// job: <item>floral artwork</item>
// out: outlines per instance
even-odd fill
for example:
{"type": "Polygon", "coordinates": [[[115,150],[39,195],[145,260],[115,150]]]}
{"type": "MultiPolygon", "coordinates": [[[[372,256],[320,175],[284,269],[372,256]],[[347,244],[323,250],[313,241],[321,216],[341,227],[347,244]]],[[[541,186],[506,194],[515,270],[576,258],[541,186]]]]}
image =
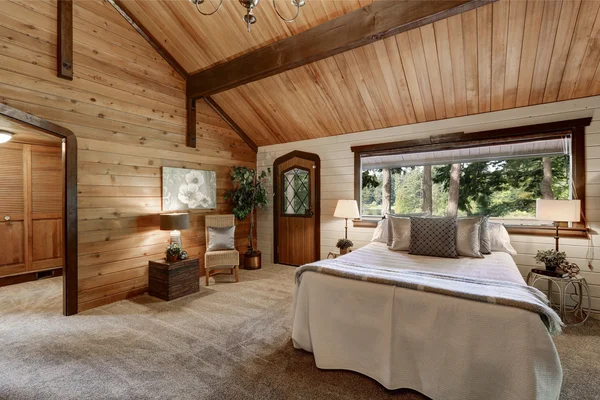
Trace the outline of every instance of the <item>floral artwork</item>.
{"type": "Polygon", "coordinates": [[[163,167],[162,172],[162,188],[163,192],[162,205],[163,211],[177,211],[193,209],[212,209],[216,208],[216,171],[194,170],[178,168],[163,167]]]}

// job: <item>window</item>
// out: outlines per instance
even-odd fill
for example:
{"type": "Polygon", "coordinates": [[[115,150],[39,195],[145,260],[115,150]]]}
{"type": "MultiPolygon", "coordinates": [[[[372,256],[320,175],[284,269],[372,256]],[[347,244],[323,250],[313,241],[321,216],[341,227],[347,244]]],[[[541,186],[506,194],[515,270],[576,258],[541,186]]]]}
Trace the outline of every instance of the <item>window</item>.
{"type": "Polygon", "coordinates": [[[585,198],[585,176],[582,150],[583,146],[584,126],[590,123],[587,119],[476,133],[440,135],[427,139],[353,147],[355,154],[355,195],[360,205],[362,221],[375,221],[388,213],[398,215],[456,215],[460,216],[485,215],[511,226],[539,227],[552,222],[535,220],[535,203],[538,198],[558,199],[585,198]]]}
{"type": "Polygon", "coordinates": [[[537,198],[560,199],[570,199],[572,195],[570,164],[571,160],[570,135],[562,139],[543,140],[513,144],[487,146],[462,150],[446,150],[424,153],[365,157],[361,161],[361,207],[363,216],[381,216],[387,213],[398,215],[429,215],[440,216],[457,212],[458,216],[477,215],[487,215],[508,220],[530,221],[535,220],[535,202],[537,198]]]}
{"type": "Polygon", "coordinates": [[[304,216],[310,211],[310,175],[309,171],[298,167],[295,167],[282,174],[283,199],[282,206],[282,213],[287,216],[301,215],[304,216]]]}

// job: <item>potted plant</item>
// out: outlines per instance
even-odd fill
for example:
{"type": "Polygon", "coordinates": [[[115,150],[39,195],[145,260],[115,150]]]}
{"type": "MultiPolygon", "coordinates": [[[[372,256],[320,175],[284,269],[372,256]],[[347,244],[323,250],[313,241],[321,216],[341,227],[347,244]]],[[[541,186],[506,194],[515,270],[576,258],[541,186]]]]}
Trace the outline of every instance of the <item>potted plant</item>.
{"type": "Polygon", "coordinates": [[[250,219],[250,232],[248,236],[248,242],[247,250],[244,254],[244,262],[243,264],[245,269],[257,269],[261,268],[261,252],[255,249],[254,244],[255,208],[264,209],[268,203],[268,195],[265,187],[271,170],[263,171],[258,175],[255,169],[244,167],[234,167],[232,173],[231,179],[234,183],[234,188],[227,191],[224,196],[225,200],[229,201],[233,204],[233,208],[232,212],[238,221],[244,221],[249,215],[250,219]]]}
{"type": "Polygon", "coordinates": [[[539,250],[536,255],[535,259],[537,263],[543,263],[548,271],[555,271],[559,267],[566,261],[566,252],[558,252],[555,250],[547,250],[543,251],[539,250]]]}
{"type": "Polygon", "coordinates": [[[336,247],[340,249],[340,254],[343,255],[348,253],[353,245],[352,241],[348,239],[339,239],[336,245],[336,247]]]}
{"type": "Polygon", "coordinates": [[[166,252],[166,258],[168,262],[176,262],[182,252],[182,249],[180,245],[175,243],[174,243],[167,245],[166,252]]]}

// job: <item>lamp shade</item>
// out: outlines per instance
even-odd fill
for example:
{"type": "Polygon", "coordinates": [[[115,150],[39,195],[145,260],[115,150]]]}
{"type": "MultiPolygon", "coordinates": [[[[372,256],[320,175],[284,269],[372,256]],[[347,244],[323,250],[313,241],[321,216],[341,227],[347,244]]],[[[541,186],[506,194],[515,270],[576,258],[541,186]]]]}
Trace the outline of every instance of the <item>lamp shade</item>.
{"type": "Polygon", "coordinates": [[[541,220],[561,222],[579,222],[581,213],[581,200],[552,200],[536,199],[536,219],[541,220]]]}
{"type": "Polygon", "coordinates": [[[356,200],[338,200],[338,202],[334,213],[334,217],[343,218],[347,218],[351,219],[360,217],[358,206],[356,200]]]}
{"type": "Polygon", "coordinates": [[[160,229],[169,231],[178,230],[189,229],[189,213],[172,213],[170,214],[160,214],[160,229]]]}

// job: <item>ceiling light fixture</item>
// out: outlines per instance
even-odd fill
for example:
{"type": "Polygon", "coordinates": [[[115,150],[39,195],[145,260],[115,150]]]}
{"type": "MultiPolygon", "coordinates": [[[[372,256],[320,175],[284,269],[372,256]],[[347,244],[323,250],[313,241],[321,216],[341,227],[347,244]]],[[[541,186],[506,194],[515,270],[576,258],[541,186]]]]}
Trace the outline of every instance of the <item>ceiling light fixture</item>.
{"type": "Polygon", "coordinates": [[[0,131],[0,144],[3,143],[10,141],[13,135],[14,134],[6,131],[0,131]]]}
{"type": "MultiPolygon", "coordinates": [[[[256,23],[256,18],[253,14],[253,10],[258,6],[260,0],[238,0],[242,6],[246,8],[246,14],[242,18],[246,23],[248,32],[250,32],[250,28],[252,24],[256,23]]],[[[277,9],[276,0],[272,0],[274,10],[279,17],[286,22],[294,22],[300,13],[300,8],[305,5],[305,0],[291,0],[291,3],[296,9],[295,15],[289,19],[282,15],[282,13],[277,9]]],[[[215,14],[222,6],[224,0],[220,0],[219,5],[211,12],[205,12],[200,9],[200,5],[204,4],[206,0],[189,0],[195,5],[198,12],[203,15],[208,16],[215,14]]]]}

